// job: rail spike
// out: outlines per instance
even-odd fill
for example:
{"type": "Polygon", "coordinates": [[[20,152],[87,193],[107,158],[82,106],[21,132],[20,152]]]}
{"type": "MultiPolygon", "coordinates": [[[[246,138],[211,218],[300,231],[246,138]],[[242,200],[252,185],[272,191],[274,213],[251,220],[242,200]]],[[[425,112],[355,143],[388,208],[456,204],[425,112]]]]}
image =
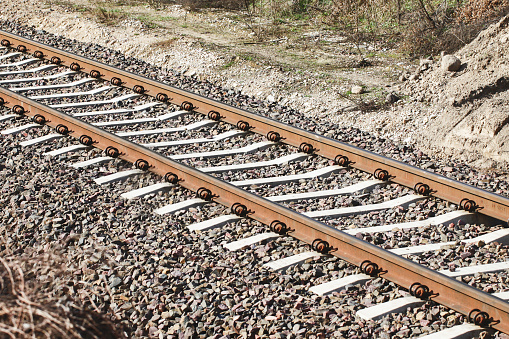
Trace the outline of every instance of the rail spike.
{"type": "Polygon", "coordinates": [[[12,107],[13,114],[14,113],[19,115],[23,115],[25,113],[25,109],[21,106],[20,105],[16,105],[12,107]]]}
{"type": "Polygon", "coordinates": [[[169,99],[168,95],[164,93],[158,93],[156,96],[156,100],[160,101],[161,102],[166,103],[169,99]]]}
{"type": "Polygon", "coordinates": [[[240,217],[246,217],[250,212],[248,208],[244,205],[240,203],[237,202],[232,205],[231,209],[233,213],[240,217]]]}
{"type": "Polygon", "coordinates": [[[105,150],[105,154],[110,157],[115,158],[117,158],[120,154],[119,150],[116,148],[112,146],[108,146],[105,150]]]}
{"type": "Polygon", "coordinates": [[[208,118],[215,121],[219,121],[221,118],[221,116],[219,112],[215,111],[214,112],[213,110],[208,113],[208,118]]]}
{"type": "Polygon", "coordinates": [[[269,229],[273,232],[282,235],[286,235],[289,231],[290,233],[290,228],[284,223],[278,220],[273,220],[269,226],[269,229]]]}
{"type": "Polygon", "coordinates": [[[343,167],[347,167],[351,162],[347,156],[339,155],[337,155],[334,160],[336,164],[343,167]]]}
{"type": "Polygon", "coordinates": [[[493,320],[489,315],[487,312],[481,311],[478,309],[474,309],[468,313],[468,321],[475,324],[475,325],[483,327],[487,327],[493,320]]]}
{"type": "Polygon", "coordinates": [[[366,260],[361,263],[360,268],[361,272],[373,277],[377,276],[381,271],[380,266],[379,268],[378,264],[374,263],[369,260],[366,260]]]}
{"type": "Polygon", "coordinates": [[[420,283],[416,282],[417,283],[414,283],[410,286],[409,291],[411,295],[421,299],[426,299],[431,295],[429,287],[420,283]]]}
{"type": "Polygon", "coordinates": [[[87,146],[91,146],[93,144],[93,140],[90,136],[86,135],[81,135],[79,139],[79,142],[84,145],[87,146]]]}
{"type": "Polygon", "coordinates": [[[204,187],[200,187],[196,192],[198,197],[206,201],[208,201],[212,200],[213,196],[212,192],[208,189],[204,187]]]}
{"type": "Polygon", "coordinates": [[[414,187],[414,191],[418,194],[426,196],[430,194],[431,192],[429,185],[422,183],[418,182],[414,187]]]}
{"type": "Polygon", "coordinates": [[[302,143],[301,143],[299,147],[299,151],[305,153],[310,154],[314,152],[315,150],[315,149],[311,144],[304,142],[302,143]]]}
{"type": "Polygon", "coordinates": [[[133,91],[138,94],[143,94],[145,91],[144,87],[140,85],[136,85],[133,87],[133,91]]]}
{"type": "Polygon", "coordinates": [[[269,141],[274,142],[278,142],[282,139],[281,135],[277,132],[273,131],[269,131],[266,136],[269,141]]]}
{"type": "Polygon", "coordinates": [[[465,198],[460,201],[459,206],[462,209],[469,212],[474,213],[479,207],[476,203],[476,202],[467,198],[465,198]]]}
{"type": "Polygon", "coordinates": [[[55,131],[58,133],[63,135],[67,135],[69,132],[69,131],[68,127],[62,124],[59,124],[55,127],[55,131]]]}
{"type": "Polygon", "coordinates": [[[243,131],[249,131],[249,130],[251,127],[249,123],[245,121],[241,120],[237,122],[237,128],[243,131]]]}
{"type": "Polygon", "coordinates": [[[320,253],[324,254],[328,253],[333,249],[328,242],[321,239],[315,239],[312,243],[311,248],[312,246],[312,249],[320,253]]]}
{"type": "Polygon", "coordinates": [[[180,180],[178,176],[175,174],[171,172],[169,172],[165,174],[164,179],[168,182],[175,185],[178,184],[179,180],[180,180]]]}
{"type": "Polygon", "coordinates": [[[146,160],[142,159],[138,159],[134,164],[136,168],[145,171],[147,171],[150,167],[149,163],[146,160]]]}
{"type": "Polygon", "coordinates": [[[81,68],[81,67],[78,63],[74,62],[68,67],[73,71],[78,72],[81,68]]]}
{"type": "Polygon", "coordinates": [[[51,56],[50,62],[54,64],[59,65],[61,63],[61,59],[59,57],[55,56],[53,56],[52,58],[51,56]]]}
{"type": "Polygon", "coordinates": [[[39,114],[37,114],[31,119],[36,123],[42,125],[46,123],[46,119],[43,115],[39,114]]]}
{"type": "Polygon", "coordinates": [[[100,78],[101,76],[101,75],[100,71],[96,70],[92,70],[90,73],[90,76],[94,78],[100,78]]]}
{"type": "Polygon", "coordinates": [[[110,81],[111,84],[115,86],[120,86],[122,85],[122,81],[121,79],[117,77],[113,77],[110,81]]]}
{"type": "Polygon", "coordinates": [[[375,178],[382,181],[386,181],[389,180],[390,176],[387,170],[383,170],[379,168],[375,170],[373,175],[374,175],[375,178]]]}
{"type": "Polygon", "coordinates": [[[195,107],[192,103],[188,101],[184,101],[181,105],[181,107],[180,105],[181,110],[187,111],[191,111],[196,108],[195,107]]]}

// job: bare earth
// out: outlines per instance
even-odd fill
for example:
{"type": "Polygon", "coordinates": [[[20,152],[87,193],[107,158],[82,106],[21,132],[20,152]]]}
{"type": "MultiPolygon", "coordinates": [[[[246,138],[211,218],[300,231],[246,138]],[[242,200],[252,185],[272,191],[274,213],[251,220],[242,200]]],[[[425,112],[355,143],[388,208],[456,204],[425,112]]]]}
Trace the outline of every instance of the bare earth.
{"type": "Polygon", "coordinates": [[[463,63],[460,72],[444,72],[440,67],[440,56],[421,69],[418,64],[409,62],[390,49],[367,43],[353,44],[338,32],[323,29],[319,22],[303,23],[284,23],[284,33],[262,32],[260,27],[269,27],[263,22],[252,21],[248,15],[223,11],[190,12],[178,6],[155,8],[137,3],[109,3],[86,0],[54,1],[45,3],[33,0],[6,1],[0,19],[11,20],[80,41],[97,43],[162,67],[175,69],[186,75],[217,82],[220,86],[270,101],[276,101],[301,111],[312,119],[328,119],[342,126],[353,126],[378,136],[409,144],[438,157],[454,157],[477,167],[504,167],[509,158],[507,91],[507,56],[509,36],[506,20],[482,33],[478,39],[457,54],[463,63]],[[382,111],[360,112],[355,103],[361,101],[384,100],[387,94],[394,92],[403,98],[390,108],[382,111]],[[362,85],[366,94],[349,94],[353,85],[362,85]],[[397,79],[405,72],[415,75],[414,80],[402,81],[397,79]],[[360,63],[364,58],[372,65],[366,67],[360,63]]]}

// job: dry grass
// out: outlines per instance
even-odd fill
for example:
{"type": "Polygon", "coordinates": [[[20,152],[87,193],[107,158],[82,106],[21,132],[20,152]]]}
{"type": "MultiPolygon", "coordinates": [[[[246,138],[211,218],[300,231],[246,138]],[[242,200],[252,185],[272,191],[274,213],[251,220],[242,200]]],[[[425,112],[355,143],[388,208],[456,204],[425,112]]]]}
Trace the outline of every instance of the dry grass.
{"type": "Polygon", "coordinates": [[[452,7],[441,16],[434,19],[435,25],[432,25],[421,17],[414,18],[413,24],[407,24],[407,30],[403,33],[402,38],[401,50],[412,56],[420,56],[424,55],[437,54],[443,51],[447,53],[453,53],[472,41],[484,29],[490,24],[496,22],[502,17],[509,13],[509,0],[470,0],[463,3],[457,7],[452,7]]]}
{"type": "Polygon", "coordinates": [[[481,21],[490,20],[496,19],[505,13],[509,8],[509,0],[471,0],[461,8],[461,10],[457,16],[456,20],[458,24],[473,24],[477,23],[481,21]]]}
{"type": "Polygon", "coordinates": [[[178,40],[178,38],[176,37],[171,37],[173,38],[166,39],[152,44],[152,46],[162,48],[168,48],[174,45],[178,40]]]}
{"type": "Polygon", "coordinates": [[[0,240],[3,250],[0,255],[0,337],[29,339],[40,338],[69,338],[73,339],[84,338],[125,338],[113,322],[103,313],[93,310],[85,305],[81,299],[77,298],[73,286],[72,275],[67,269],[62,259],[64,255],[57,249],[52,249],[42,254],[34,252],[15,255],[14,251],[10,251],[5,241],[0,240]]]}
{"type": "MultiPolygon", "coordinates": [[[[237,15],[252,32],[259,42],[268,41],[290,36],[305,26],[304,30],[317,29],[329,29],[340,32],[355,44],[367,41],[385,42],[390,49],[399,44],[401,52],[412,57],[426,56],[444,51],[450,53],[455,51],[471,41],[488,24],[496,21],[503,15],[509,13],[509,0],[255,0],[113,0],[122,3],[147,3],[158,8],[170,4],[181,4],[189,10],[198,10],[210,8],[220,8],[240,11],[237,15]]],[[[98,20],[109,25],[116,24],[128,15],[117,8],[108,6],[111,2],[96,0],[96,7],[91,10],[98,20]]]]}
{"type": "Polygon", "coordinates": [[[109,8],[108,6],[104,6],[98,3],[91,9],[91,14],[96,17],[98,21],[106,25],[115,25],[119,23],[119,22],[127,17],[127,15],[121,11],[117,9],[109,8]]]}
{"type": "Polygon", "coordinates": [[[183,5],[193,10],[204,8],[222,8],[234,10],[245,9],[254,1],[250,0],[179,0],[174,2],[183,5]]]}

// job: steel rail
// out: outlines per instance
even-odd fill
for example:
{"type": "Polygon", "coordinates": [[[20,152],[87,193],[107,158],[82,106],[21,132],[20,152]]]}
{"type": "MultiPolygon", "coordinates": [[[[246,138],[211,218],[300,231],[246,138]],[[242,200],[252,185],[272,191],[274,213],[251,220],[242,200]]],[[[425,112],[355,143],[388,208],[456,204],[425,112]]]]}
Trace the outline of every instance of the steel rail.
{"type": "Polygon", "coordinates": [[[483,214],[505,221],[509,219],[509,198],[465,184],[438,174],[432,173],[418,168],[330,138],[306,131],[217,101],[173,86],[80,56],[7,32],[0,30],[0,37],[2,45],[17,49],[21,51],[34,53],[39,50],[41,57],[84,72],[98,75],[101,79],[142,92],[155,97],[159,94],[167,96],[169,102],[179,105],[185,102],[191,103],[195,112],[207,115],[211,110],[219,113],[224,121],[235,125],[241,122],[246,122],[249,130],[266,136],[270,132],[277,132],[285,143],[298,147],[305,143],[311,145],[312,152],[333,160],[338,156],[345,156],[351,161],[350,166],[369,172],[379,169],[387,171],[393,182],[409,187],[413,187],[420,183],[428,185],[433,196],[458,204],[463,200],[469,200],[474,202],[472,210],[481,209],[483,214]]]}
{"type": "Polygon", "coordinates": [[[193,191],[203,188],[210,190],[213,195],[213,201],[232,208],[235,203],[243,204],[249,212],[247,216],[267,225],[279,220],[290,229],[291,236],[310,244],[319,239],[328,242],[331,249],[327,252],[360,267],[367,259],[380,267],[380,276],[406,288],[418,282],[431,290],[433,300],[466,315],[475,310],[488,313],[492,328],[509,334],[509,303],[399,256],[301,214],[192,168],[174,161],[160,154],[42,104],[0,87],[0,96],[5,101],[4,105],[20,112],[19,106],[23,107],[24,114],[36,117],[50,126],[67,126],[68,135],[78,138],[85,135],[93,139],[94,147],[100,148],[115,147],[119,152],[119,158],[132,162],[142,159],[150,165],[149,170],[162,176],[172,173],[178,176],[180,185],[193,191]]]}

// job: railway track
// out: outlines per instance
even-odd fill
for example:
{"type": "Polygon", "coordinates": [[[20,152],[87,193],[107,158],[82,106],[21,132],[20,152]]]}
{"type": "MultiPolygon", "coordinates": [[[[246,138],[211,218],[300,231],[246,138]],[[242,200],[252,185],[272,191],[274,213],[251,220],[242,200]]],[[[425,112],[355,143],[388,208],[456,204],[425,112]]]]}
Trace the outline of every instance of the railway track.
{"type": "MultiPolygon", "coordinates": [[[[490,295],[454,279],[480,272],[495,272],[507,269],[504,262],[445,269],[438,272],[405,257],[454,246],[457,239],[442,239],[436,243],[384,249],[352,236],[360,233],[371,242],[385,232],[458,222],[485,216],[506,221],[509,199],[385,157],[154,81],[5,32],[0,32],[1,43],[4,48],[0,93],[4,105],[13,111],[3,121],[23,117],[19,123],[3,130],[1,134],[12,135],[42,128],[43,134],[20,142],[23,147],[36,147],[54,140],[79,140],[75,144],[46,151],[47,156],[62,157],[69,153],[97,149],[104,150],[104,154],[71,164],[77,169],[100,165],[118,158],[131,163],[134,167],[96,178],[96,184],[105,185],[150,172],[165,180],[123,193],[124,199],[132,199],[181,187],[197,195],[159,206],[154,213],[161,215],[180,212],[199,206],[220,204],[225,207],[216,217],[187,225],[191,231],[210,229],[240,220],[254,220],[266,226],[267,230],[224,245],[228,250],[235,251],[260,242],[290,236],[311,246],[310,250],[266,263],[267,269],[282,270],[312,258],[335,256],[360,268],[358,273],[314,286],[309,290],[319,295],[325,295],[352,285],[381,277],[410,291],[411,295],[356,313],[362,319],[372,319],[422,304],[428,299],[461,313],[476,326],[464,325],[458,331],[478,331],[484,327],[509,333],[508,305],[503,294],[490,295]],[[441,210],[437,215],[424,220],[380,226],[349,228],[342,232],[331,226],[348,217],[357,225],[356,215],[423,203],[437,204],[451,203],[462,208],[441,210]],[[337,172],[355,178],[352,182],[339,188],[337,182],[326,181],[337,172]],[[305,182],[324,177],[319,187],[309,188],[305,182]],[[265,170],[280,167],[276,177],[265,170]],[[283,195],[273,188],[287,187],[283,195]],[[204,146],[199,152],[193,151],[196,145],[204,146]],[[367,194],[371,190],[378,194],[377,198],[367,194]],[[32,122],[26,123],[26,117],[32,118],[32,122]]],[[[504,228],[490,233],[458,240],[472,244],[504,242],[507,236],[504,228]]]]}

